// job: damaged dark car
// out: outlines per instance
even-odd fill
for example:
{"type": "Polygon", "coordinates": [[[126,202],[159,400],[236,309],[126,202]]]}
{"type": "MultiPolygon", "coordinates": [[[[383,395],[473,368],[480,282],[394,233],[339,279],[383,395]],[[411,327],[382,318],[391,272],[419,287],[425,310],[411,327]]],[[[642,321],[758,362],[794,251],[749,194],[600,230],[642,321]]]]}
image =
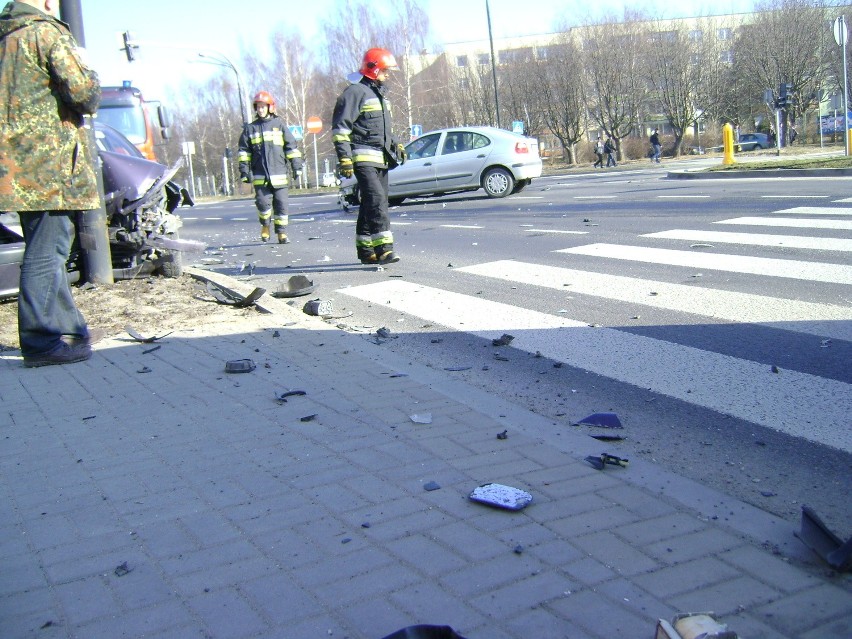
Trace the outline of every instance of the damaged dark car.
{"type": "MultiPolygon", "coordinates": [[[[179,277],[182,273],[181,251],[191,247],[177,236],[183,221],[174,212],[181,206],[192,206],[194,202],[187,190],[171,180],[182,165],[182,160],[170,167],[145,159],[135,146],[115,129],[96,121],[94,127],[102,168],[105,207],[114,280],[129,279],[157,274],[166,277],[179,277]]],[[[17,212],[0,212],[0,300],[16,297],[18,293],[20,269],[25,247],[17,212]]],[[[78,235],[74,241],[68,263],[69,282],[76,282],[81,279],[83,256],[78,235]]]]}

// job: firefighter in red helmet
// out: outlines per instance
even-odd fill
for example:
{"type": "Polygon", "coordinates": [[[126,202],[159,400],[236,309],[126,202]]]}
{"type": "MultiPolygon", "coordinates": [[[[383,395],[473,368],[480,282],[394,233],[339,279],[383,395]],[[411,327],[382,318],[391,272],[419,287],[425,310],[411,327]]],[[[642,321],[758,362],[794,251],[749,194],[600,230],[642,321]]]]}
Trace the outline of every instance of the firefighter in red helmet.
{"type": "Polygon", "coordinates": [[[388,171],[405,161],[405,149],[392,134],[391,107],[385,95],[384,85],[391,71],[398,68],[394,57],[387,49],[373,48],[366,52],[359,72],[362,78],[346,87],[337,100],[333,113],[332,136],[339,163],[338,171],[342,177],[356,176],[360,193],[360,205],[356,228],[356,249],[359,260],[365,264],[385,264],[400,261],[395,251],[388,213],[388,171]]]}
{"type": "Polygon", "coordinates": [[[242,181],[253,184],[255,191],[255,201],[261,226],[261,240],[267,242],[270,236],[270,219],[273,223],[279,244],[289,243],[286,233],[288,221],[288,178],[291,174],[296,181],[302,172],[302,158],[295,139],[284,121],[275,114],[275,99],[267,91],[260,91],[254,97],[253,104],[257,117],[253,122],[246,124],[239,141],[238,161],[242,181]]]}

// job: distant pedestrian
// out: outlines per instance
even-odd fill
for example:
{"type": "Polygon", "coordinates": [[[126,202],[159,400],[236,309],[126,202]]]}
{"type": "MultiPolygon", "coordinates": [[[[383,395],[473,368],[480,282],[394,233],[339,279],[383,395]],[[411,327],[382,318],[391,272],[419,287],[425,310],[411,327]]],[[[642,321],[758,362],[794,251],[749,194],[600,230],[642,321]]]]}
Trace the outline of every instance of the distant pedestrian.
{"type": "Polygon", "coordinates": [[[595,168],[604,168],[604,143],[599,135],[594,146],[594,152],[597,158],[593,166],[595,168]]]}
{"type": "Polygon", "coordinates": [[[776,140],[777,142],[776,134],[774,128],[770,126],[767,136],[770,147],[772,147],[776,146],[776,140]]]}
{"type": "Polygon", "coordinates": [[[612,166],[613,167],[617,166],[617,164],[614,155],[616,148],[612,138],[608,137],[604,145],[604,151],[607,156],[607,162],[606,166],[608,167],[612,166]]]}
{"type": "Polygon", "coordinates": [[[798,136],[798,133],[796,128],[795,125],[791,125],[790,128],[789,137],[789,141],[791,147],[798,136]]]}
{"type": "Polygon", "coordinates": [[[661,146],[659,136],[658,129],[655,128],[650,138],[650,142],[652,146],[653,150],[652,161],[660,164],[661,146]]]}
{"type": "Polygon", "coordinates": [[[85,63],[68,26],[59,20],[59,0],[26,0],[8,3],[0,14],[0,211],[18,211],[25,243],[18,298],[18,334],[25,367],[66,364],[86,360],[91,356],[91,338],[86,322],[75,304],[68,282],[66,265],[75,234],[74,217],[80,211],[96,209],[100,204],[93,161],[96,150],[84,125],[84,115],[96,113],[101,97],[99,78],[85,63]]]}

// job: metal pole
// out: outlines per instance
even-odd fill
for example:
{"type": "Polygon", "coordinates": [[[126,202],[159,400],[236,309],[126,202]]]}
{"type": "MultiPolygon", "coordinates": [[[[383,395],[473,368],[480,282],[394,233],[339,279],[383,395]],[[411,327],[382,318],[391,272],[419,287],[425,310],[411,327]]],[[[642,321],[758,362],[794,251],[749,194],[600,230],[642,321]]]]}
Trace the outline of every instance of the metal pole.
{"type": "Polygon", "coordinates": [[[488,29],[490,46],[491,58],[492,74],[496,116],[496,127],[500,129],[500,115],[498,91],[496,68],[496,64],[491,23],[489,2],[486,0],[486,8],[488,29]]]}
{"type": "MultiPolygon", "coordinates": [[[[114,283],[109,240],[107,215],[104,204],[104,193],[101,161],[97,151],[96,139],[91,117],[85,116],[90,142],[94,155],[93,159],[100,205],[97,209],[77,212],[76,221],[77,233],[81,248],[84,276],[86,281],[93,284],[110,284],[114,283]]],[[[79,47],[85,47],[85,37],[80,0],[60,0],[60,13],[62,20],[67,23],[79,47]]]]}
{"type": "Polygon", "coordinates": [[[197,53],[199,57],[204,58],[229,68],[233,71],[236,77],[241,116],[244,124],[246,124],[251,120],[250,115],[247,109],[247,102],[245,95],[244,87],[241,76],[235,65],[231,61],[225,54],[219,51],[213,51],[216,55],[221,56],[221,59],[202,52],[197,53]]]}
{"type": "Polygon", "coordinates": [[[317,149],[318,145],[318,135],[316,132],[314,135],[314,145],[315,167],[315,172],[316,188],[319,189],[320,187],[320,178],[318,170],[318,153],[317,149]]]}
{"type": "Polygon", "coordinates": [[[843,62],[843,67],[844,89],[843,96],[844,120],[844,137],[845,155],[850,156],[850,144],[848,114],[848,95],[847,72],[847,63],[846,48],[847,40],[846,35],[845,16],[839,16],[841,26],[840,30],[840,34],[843,62]]]}
{"type": "Polygon", "coordinates": [[[228,161],[227,157],[223,157],[223,195],[230,195],[229,170],[228,161]]]}

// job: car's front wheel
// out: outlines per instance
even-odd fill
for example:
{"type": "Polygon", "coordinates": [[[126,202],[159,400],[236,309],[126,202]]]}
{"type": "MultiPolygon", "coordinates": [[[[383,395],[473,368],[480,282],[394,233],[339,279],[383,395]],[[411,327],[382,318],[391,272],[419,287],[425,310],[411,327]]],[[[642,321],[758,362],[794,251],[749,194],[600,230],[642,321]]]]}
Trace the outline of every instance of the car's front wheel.
{"type": "Polygon", "coordinates": [[[514,178],[510,172],[504,168],[500,167],[495,167],[486,171],[482,179],[482,185],[488,196],[494,198],[501,198],[511,194],[515,186],[515,182],[514,178]]]}

